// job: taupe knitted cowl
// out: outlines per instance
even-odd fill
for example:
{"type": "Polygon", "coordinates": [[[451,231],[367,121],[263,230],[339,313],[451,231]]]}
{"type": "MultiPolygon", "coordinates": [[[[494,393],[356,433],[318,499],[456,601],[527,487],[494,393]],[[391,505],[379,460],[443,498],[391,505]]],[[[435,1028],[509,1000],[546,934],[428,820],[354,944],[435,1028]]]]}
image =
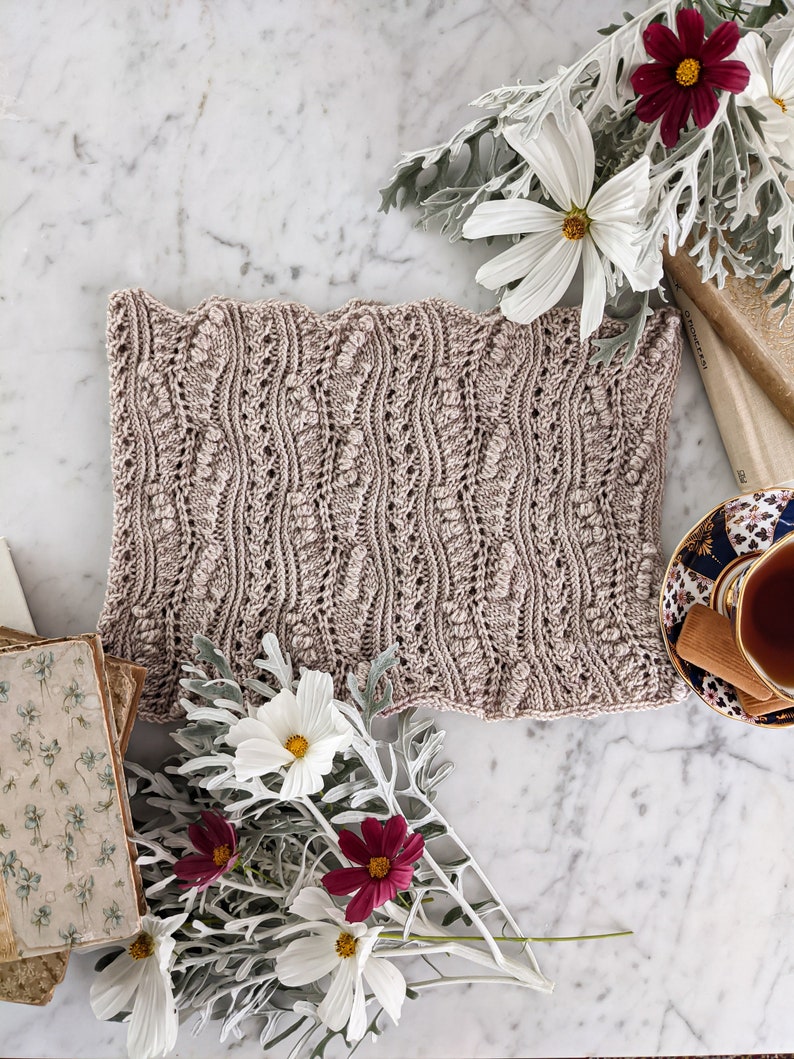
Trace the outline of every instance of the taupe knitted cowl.
{"type": "Polygon", "coordinates": [[[193,659],[192,636],[203,632],[225,651],[242,678],[251,675],[263,632],[274,630],[297,664],[332,672],[339,695],[347,672],[364,673],[367,661],[398,640],[402,661],[394,679],[396,704],[463,710],[485,718],[581,715],[658,706],[682,698],[685,691],[665,657],[656,614],[662,568],[659,532],[667,430],[682,345],[678,317],[666,310],[650,320],[640,351],[627,366],[592,366],[590,345],[579,343],[579,311],[557,308],[529,326],[510,323],[496,310],[481,315],[436,299],[392,306],[355,301],[322,316],[299,304],[272,301],[247,304],[215,297],[182,314],[138,289],[112,294],[108,321],[115,512],[108,587],[99,629],[108,650],[148,667],[141,716],[163,721],[180,716],[180,663],[193,659]]]}

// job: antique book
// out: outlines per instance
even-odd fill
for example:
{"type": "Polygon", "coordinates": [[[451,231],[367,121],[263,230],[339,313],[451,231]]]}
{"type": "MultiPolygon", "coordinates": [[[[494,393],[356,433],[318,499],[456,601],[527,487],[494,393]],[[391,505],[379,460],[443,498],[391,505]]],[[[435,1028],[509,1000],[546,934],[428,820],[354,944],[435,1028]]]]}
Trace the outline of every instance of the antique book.
{"type": "Polygon", "coordinates": [[[0,647],[0,791],[0,963],[78,946],[88,946],[129,937],[138,930],[143,899],[132,842],[132,827],[101,645],[96,635],[0,647]]]}
{"type": "Polygon", "coordinates": [[[715,331],[708,319],[674,277],[669,276],[672,292],[683,314],[684,330],[691,347],[738,485],[744,490],[762,488],[794,480],[794,428],[774,404],[715,331]]]}
{"type": "MultiPolygon", "coordinates": [[[[125,756],[130,736],[137,714],[137,709],[146,676],[146,668],[105,653],[104,658],[105,669],[110,695],[111,707],[118,737],[119,747],[122,760],[125,756]]],[[[21,644],[30,644],[43,641],[43,638],[0,623],[0,648],[21,644]]]]}
{"type": "Polygon", "coordinates": [[[33,634],[35,630],[24,594],[14,565],[6,538],[0,536],[0,623],[33,634]]]}
{"type": "MultiPolygon", "coordinates": [[[[51,1000],[55,989],[65,975],[70,949],[19,959],[0,965],[0,1001],[38,1005],[44,1005],[51,1000]]],[[[136,714],[146,670],[132,663],[105,655],[105,663],[113,712],[119,734],[119,746],[123,758],[136,714]]],[[[21,630],[0,626],[0,647],[36,642],[42,638],[21,630]]],[[[0,620],[7,620],[8,611],[0,606],[0,620]]]]}
{"type": "Polygon", "coordinates": [[[772,302],[751,279],[728,278],[724,287],[720,290],[714,281],[704,283],[696,262],[684,247],[674,255],[664,252],[664,265],[669,277],[695,304],[708,320],[714,330],[789,423],[794,425],[794,316],[784,317],[782,310],[772,308],[772,302]]]}

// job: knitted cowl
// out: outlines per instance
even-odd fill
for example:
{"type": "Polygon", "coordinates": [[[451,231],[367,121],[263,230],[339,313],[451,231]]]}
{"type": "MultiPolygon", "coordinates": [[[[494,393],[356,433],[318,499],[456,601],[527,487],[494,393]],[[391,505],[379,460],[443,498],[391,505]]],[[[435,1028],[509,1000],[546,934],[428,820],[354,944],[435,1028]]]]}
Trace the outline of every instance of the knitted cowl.
{"type": "Polygon", "coordinates": [[[395,705],[458,709],[486,718],[588,715],[658,706],[681,699],[686,691],[666,659],[657,620],[657,594],[663,570],[659,530],[668,424],[682,342],[677,314],[664,310],[650,319],[639,352],[628,365],[590,365],[591,348],[578,340],[578,310],[557,308],[530,325],[511,324],[497,310],[481,314],[435,299],[393,306],[354,301],[326,315],[281,300],[247,304],[215,297],[182,314],[137,289],[112,294],[108,322],[115,513],[108,588],[98,628],[108,650],[148,667],[140,716],[163,721],[180,717],[180,664],[193,658],[192,636],[205,633],[229,657],[241,679],[252,675],[263,632],[274,630],[295,663],[331,672],[339,696],[349,671],[361,677],[369,660],[397,640],[402,662],[394,673],[395,705]]]}

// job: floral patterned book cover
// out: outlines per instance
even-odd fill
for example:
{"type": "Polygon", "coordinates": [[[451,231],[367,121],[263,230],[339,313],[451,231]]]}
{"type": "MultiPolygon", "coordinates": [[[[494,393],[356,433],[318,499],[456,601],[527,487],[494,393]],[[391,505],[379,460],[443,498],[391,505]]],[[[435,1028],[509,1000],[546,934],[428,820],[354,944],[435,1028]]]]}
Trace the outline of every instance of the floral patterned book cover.
{"type": "Polygon", "coordinates": [[[141,889],[130,838],[132,827],[105,677],[101,645],[97,636],[86,636],[0,649],[0,961],[129,937],[138,930],[141,889]]]}

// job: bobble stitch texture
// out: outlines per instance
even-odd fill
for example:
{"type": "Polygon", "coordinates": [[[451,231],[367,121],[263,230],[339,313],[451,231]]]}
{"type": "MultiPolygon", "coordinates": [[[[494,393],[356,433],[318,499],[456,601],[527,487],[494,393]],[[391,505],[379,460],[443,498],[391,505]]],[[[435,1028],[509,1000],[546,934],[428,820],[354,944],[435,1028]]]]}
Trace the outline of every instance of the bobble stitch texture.
{"type": "Polygon", "coordinates": [[[226,653],[241,677],[258,675],[252,666],[264,631],[274,630],[297,664],[329,670],[342,696],[348,672],[366,674],[366,662],[396,640],[404,646],[394,680],[396,705],[458,709],[485,717],[582,715],[658,706],[684,698],[685,688],[663,657],[655,603],[663,568],[659,529],[668,424],[681,350],[680,321],[670,310],[656,313],[631,364],[592,365],[590,345],[578,342],[579,312],[559,307],[527,327],[513,324],[494,311],[480,315],[436,299],[394,306],[355,301],[322,316],[298,304],[274,301],[249,304],[216,298],[180,314],[141,290],[113,294],[108,321],[115,511],[108,589],[98,629],[108,649],[149,669],[140,711],[144,719],[165,721],[180,717],[180,663],[193,657],[192,635],[205,633],[226,653]]]}

